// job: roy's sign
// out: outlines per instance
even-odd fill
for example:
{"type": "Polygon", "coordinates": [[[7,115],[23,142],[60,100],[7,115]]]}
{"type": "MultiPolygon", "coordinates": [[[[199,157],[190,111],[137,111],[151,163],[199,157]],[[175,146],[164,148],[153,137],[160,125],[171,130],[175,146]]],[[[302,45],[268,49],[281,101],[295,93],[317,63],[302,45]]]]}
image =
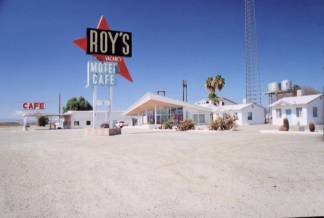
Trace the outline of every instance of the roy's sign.
{"type": "Polygon", "coordinates": [[[113,61],[117,63],[119,68],[119,74],[126,79],[132,83],[133,80],[128,70],[123,57],[132,57],[132,35],[130,32],[116,31],[111,31],[105,18],[102,15],[98,24],[97,28],[87,28],[87,36],[77,39],[72,42],[76,45],[88,54],[89,54],[96,58],[98,61],[105,62],[113,61]]]}
{"type": "Polygon", "coordinates": [[[97,29],[87,28],[87,54],[108,55],[126,57],[132,57],[132,34],[129,32],[114,31],[97,29]]]}
{"type": "Polygon", "coordinates": [[[87,87],[92,87],[93,109],[93,120],[92,124],[93,128],[96,128],[96,106],[107,106],[107,112],[106,121],[109,122],[109,126],[112,127],[113,123],[111,118],[112,106],[112,94],[113,86],[116,84],[115,75],[118,74],[131,82],[133,81],[124,61],[124,57],[132,57],[132,35],[130,32],[116,31],[111,31],[104,16],[101,16],[97,28],[87,28],[87,36],[74,40],[73,43],[89,54],[94,57],[97,61],[88,61],[87,74],[87,87]],[[97,86],[104,86],[108,87],[108,100],[101,100],[97,101],[97,86]]]}
{"type": "Polygon", "coordinates": [[[24,110],[44,110],[45,108],[45,103],[41,102],[25,102],[24,104],[23,102],[23,106],[22,104],[24,110]]]}

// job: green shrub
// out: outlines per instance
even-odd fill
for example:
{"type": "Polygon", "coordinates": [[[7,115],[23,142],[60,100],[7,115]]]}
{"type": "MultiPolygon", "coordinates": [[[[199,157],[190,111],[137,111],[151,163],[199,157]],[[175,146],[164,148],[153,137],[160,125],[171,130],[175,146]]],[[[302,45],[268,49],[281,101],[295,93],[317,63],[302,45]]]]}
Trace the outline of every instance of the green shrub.
{"type": "Polygon", "coordinates": [[[174,123],[172,121],[168,120],[164,122],[163,121],[162,128],[165,129],[172,129],[174,123]]]}
{"type": "Polygon", "coordinates": [[[49,121],[48,117],[46,116],[42,116],[38,118],[38,126],[43,126],[43,127],[47,125],[49,121]]]}
{"type": "Polygon", "coordinates": [[[195,128],[195,125],[192,120],[184,120],[186,121],[181,121],[177,126],[178,130],[183,131],[191,130],[195,128]]]}
{"type": "Polygon", "coordinates": [[[212,130],[228,130],[233,129],[236,125],[235,121],[236,121],[235,117],[230,115],[230,114],[225,113],[223,116],[224,117],[219,117],[215,120],[210,123],[209,129],[212,130]]]}

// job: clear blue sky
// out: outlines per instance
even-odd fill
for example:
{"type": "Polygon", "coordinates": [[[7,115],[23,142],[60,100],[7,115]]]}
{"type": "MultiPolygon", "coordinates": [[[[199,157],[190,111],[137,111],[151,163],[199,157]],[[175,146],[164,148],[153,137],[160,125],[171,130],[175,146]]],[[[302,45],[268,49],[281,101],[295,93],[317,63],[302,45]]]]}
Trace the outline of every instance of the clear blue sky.
{"type": "MultiPolygon", "coordinates": [[[[181,0],[141,1],[129,0],[75,1],[57,0],[53,1],[39,0],[28,1],[20,0],[0,0],[0,69],[1,73],[0,86],[0,118],[12,118],[15,111],[20,109],[23,101],[43,101],[47,104],[49,112],[57,112],[57,95],[61,91],[64,103],[70,97],[82,95],[91,101],[91,91],[85,88],[86,76],[86,63],[89,57],[72,44],[72,40],[84,36],[86,27],[96,27],[101,14],[105,16],[112,29],[129,31],[133,33],[133,57],[125,60],[134,80],[134,84],[119,78],[114,93],[114,110],[123,110],[148,91],[167,90],[167,96],[180,99],[181,93],[181,79],[188,79],[189,101],[193,102],[207,96],[203,81],[208,77],[220,73],[226,78],[226,85],[223,91],[223,95],[240,102],[244,96],[244,0],[181,0]]],[[[263,91],[268,82],[291,78],[294,83],[311,86],[320,90],[324,83],[324,0],[256,0],[256,7],[259,59],[263,91]]]]}

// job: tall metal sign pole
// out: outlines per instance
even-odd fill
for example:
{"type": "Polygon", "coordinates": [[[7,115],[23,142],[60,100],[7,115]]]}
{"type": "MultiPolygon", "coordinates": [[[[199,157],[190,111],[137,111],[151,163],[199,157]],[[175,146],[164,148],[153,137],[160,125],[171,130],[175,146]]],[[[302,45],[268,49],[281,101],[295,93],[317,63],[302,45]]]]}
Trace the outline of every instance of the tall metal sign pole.
{"type": "Polygon", "coordinates": [[[112,126],[111,112],[112,108],[112,90],[116,83],[116,79],[115,77],[118,71],[118,65],[114,62],[108,62],[88,61],[87,69],[87,83],[86,88],[92,88],[93,108],[93,125],[92,123],[93,128],[97,127],[96,111],[98,106],[102,106],[107,107],[107,111],[105,115],[105,122],[111,124],[108,126],[112,126]],[[107,99],[98,99],[97,95],[99,85],[107,89],[107,99]]]}
{"type": "Polygon", "coordinates": [[[115,75],[120,75],[130,82],[133,81],[125,63],[123,57],[132,57],[132,33],[128,32],[110,30],[107,22],[104,16],[101,16],[97,28],[87,28],[86,33],[86,37],[74,40],[73,43],[85,51],[88,55],[92,55],[97,61],[88,61],[87,86],[92,88],[93,100],[93,128],[96,128],[96,111],[98,105],[107,106],[106,121],[111,129],[113,124],[112,119],[112,104],[113,86],[116,84],[115,75]],[[97,86],[104,86],[108,87],[108,100],[97,100],[97,86]]]}
{"type": "Polygon", "coordinates": [[[109,86],[109,99],[108,103],[109,102],[108,108],[108,112],[109,116],[108,114],[109,120],[109,126],[113,126],[112,117],[112,101],[113,91],[113,87],[111,86],[109,86]]]}

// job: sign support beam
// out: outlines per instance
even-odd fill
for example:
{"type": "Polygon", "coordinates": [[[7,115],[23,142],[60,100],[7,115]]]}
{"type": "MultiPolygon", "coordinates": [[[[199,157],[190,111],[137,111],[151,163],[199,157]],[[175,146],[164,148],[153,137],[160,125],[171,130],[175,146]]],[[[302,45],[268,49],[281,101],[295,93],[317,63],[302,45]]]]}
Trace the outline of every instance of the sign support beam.
{"type": "Polygon", "coordinates": [[[97,95],[97,88],[95,85],[92,90],[93,91],[92,95],[93,93],[93,116],[92,120],[93,128],[97,127],[96,126],[96,111],[97,95]]]}
{"type": "Polygon", "coordinates": [[[110,84],[109,89],[109,100],[108,111],[109,127],[109,128],[113,128],[112,115],[112,98],[113,92],[112,94],[113,90],[113,88],[110,84]]]}

